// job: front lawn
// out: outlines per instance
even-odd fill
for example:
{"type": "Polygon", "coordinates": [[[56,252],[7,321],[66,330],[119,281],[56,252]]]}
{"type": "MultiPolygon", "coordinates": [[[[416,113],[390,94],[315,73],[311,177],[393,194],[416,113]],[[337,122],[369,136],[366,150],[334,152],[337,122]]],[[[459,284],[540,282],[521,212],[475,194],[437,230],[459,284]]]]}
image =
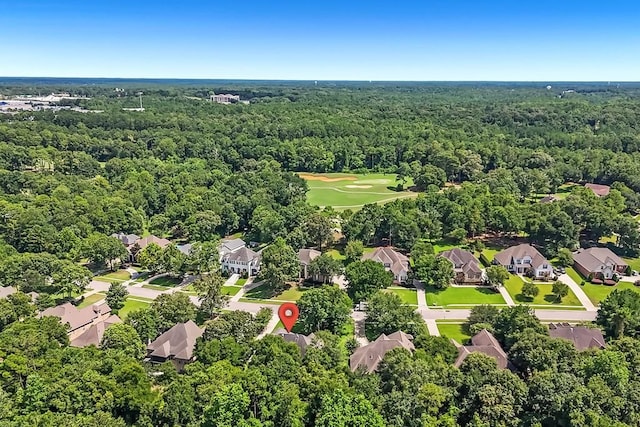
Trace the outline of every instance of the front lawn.
{"type": "MultiPolygon", "coordinates": [[[[223,295],[235,296],[233,295],[235,295],[240,291],[241,287],[233,286],[224,286],[223,285],[222,290],[223,295]]],[[[194,292],[192,292],[195,294],[198,294],[194,292]]]]}
{"type": "Polygon", "coordinates": [[[152,300],[144,298],[138,297],[127,297],[124,305],[118,312],[119,317],[124,320],[129,312],[148,307],[152,302],[152,300]]]}
{"type": "Polygon", "coordinates": [[[484,304],[506,304],[500,293],[494,291],[493,289],[481,287],[449,287],[443,290],[436,289],[432,287],[425,287],[427,303],[430,306],[452,306],[450,305],[466,306],[484,304]]]}
{"type": "Polygon", "coordinates": [[[569,276],[576,284],[580,285],[583,281],[587,281],[583,276],[572,267],[566,267],[566,272],[569,276]]]}
{"type": "Polygon", "coordinates": [[[398,295],[405,304],[417,306],[418,304],[417,295],[417,291],[414,289],[410,289],[399,287],[391,287],[386,290],[398,295]]]}
{"type": "Polygon", "coordinates": [[[569,294],[563,298],[561,302],[556,302],[555,296],[552,293],[552,284],[548,283],[535,283],[539,290],[539,294],[531,300],[521,294],[524,283],[523,279],[519,276],[515,275],[511,275],[509,279],[505,283],[505,287],[516,303],[520,303],[538,305],[569,306],[581,306],[580,302],[573,292],[569,289],[569,294]]]}
{"type": "Polygon", "coordinates": [[[180,284],[182,281],[182,279],[168,276],[164,276],[153,279],[149,282],[152,286],[153,285],[164,287],[173,287],[180,284]]]}
{"type": "Polygon", "coordinates": [[[234,286],[239,286],[241,287],[245,285],[247,281],[247,279],[245,278],[240,278],[235,282],[234,286]]]}
{"type": "Polygon", "coordinates": [[[296,301],[302,296],[302,292],[297,285],[291,285],[281,293],[276,294],[272,288],[266,284],[264,284],[252,289],[245,294],[244,298],[249,299],[264,300],[287,301],[296,301]]]}
{"type": "Polygon", "coordinates": [[[117,270],[117,271],[109,273],[94,277],[94,280],[110,283],[108,282],[123,282],[131,279],[129,272],[126,270],[117,270]]]}
{"type": "Polygon", "coordinates": [[[83,308],[92,305],[105,298],[106,296],[107,295],[101,293],[98,293],[87,296],[79,305],[78,303],[78,308],[83,308]]]}
{"type": "Polygon", "coordinates": [[[459,343],[462,344],[466,343],[471,337],[463,329],[463,324],[459,323],[439,323],[438,321],[437,326],[439,331],[441,335],[448,338],[453,339],[459,343]]]}
{"type": "Polygon", "coordinates": [[[582,289],[592,302],[597,305],[603,300],[612,292],[616,289],[631,289],[637,292],[640,292],[640,289],[629,282],[618,282],[618,284],[611,286],[600,284],[594,284],[586,282],[584,286],[581,286],[582,289]]]}

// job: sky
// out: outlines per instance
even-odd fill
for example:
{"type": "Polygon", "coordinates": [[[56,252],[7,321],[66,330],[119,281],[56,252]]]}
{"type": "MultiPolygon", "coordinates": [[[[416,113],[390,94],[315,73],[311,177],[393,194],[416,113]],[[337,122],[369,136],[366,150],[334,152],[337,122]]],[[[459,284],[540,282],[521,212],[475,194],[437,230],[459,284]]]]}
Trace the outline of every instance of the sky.
{"type": "Polygon", "coordinates": [[[32,77],[191,78],[221,79],[469,81],[640,81],[640,2],[625,0],[611,2],[562,0],[463,1],[459,0],[386,1],[234,0],[127,0],[67,0],[47,1],[25,0],[0,0],[0,76],[32,77]]]}

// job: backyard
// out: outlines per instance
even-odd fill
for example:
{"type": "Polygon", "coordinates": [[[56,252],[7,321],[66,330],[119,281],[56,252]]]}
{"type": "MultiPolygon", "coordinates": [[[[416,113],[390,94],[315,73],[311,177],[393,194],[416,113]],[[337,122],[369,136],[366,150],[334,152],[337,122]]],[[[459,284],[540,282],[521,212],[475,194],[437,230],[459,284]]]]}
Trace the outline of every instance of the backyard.
{"type": "Polygon", "coordinates": [[[436,289],[432,287],[425,287],[427,304],[430,306],[443,306],[441,307],[453,306],[457,307],[472,306],[482,304],[496,304],[507,305],[500,294],[489,288],[479,287],[449,287],[443,290],[436,289]]]}
{"type": "MultiPolygon", "coordinates": [[[[302,173],[298,175],[307,181],[308,186],[307,201],[313,206],[331,206],[338,210],[359,208],[365,204],[372,203],[382,203],[405,197],[415,197],[419,193],[408,191],[397,192],[395,189],[398,183],[395,174],[358,174],[328,173],[324,174],[302,173]]],[[[412,186],[412,180],[408,179],[404,188],[412,186]]]]}
{"type": "MultiPolygon", "coordinates": [[[[561,302],[556,302],[556,298],[552,293],[552,283],[544,283],[534,282],[539,290],[538,295],[531,300],[531,299],[522,295],[522,289],[525,282],[519,275],[510,275],[509,279],[505,283],[505,287],[516,303],[519,303],[535,305],[546,305],[550,308],[560,306],[568,307],[572,306],[577,308],[582,306],[580,302],[573,292],[569,289],[569,294],[563,298],[561,302]]],[[[545,307],[537,307],[541,309],[545,307]]]]}

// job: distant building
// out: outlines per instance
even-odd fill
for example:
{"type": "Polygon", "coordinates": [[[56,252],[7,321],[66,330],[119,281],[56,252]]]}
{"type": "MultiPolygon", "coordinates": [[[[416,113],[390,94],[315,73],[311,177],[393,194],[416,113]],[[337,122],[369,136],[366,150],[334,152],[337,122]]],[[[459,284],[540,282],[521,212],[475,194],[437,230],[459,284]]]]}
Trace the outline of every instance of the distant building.
{"type": "MultiPolygon", "coordinates": [[[[3,299],[8,297],[13,294],[17,293],[18,291],[15,287],[9,286],[5,286],[7,287],[0,287],[0,299],[3,299]]],[[[35,302],[39,295],[37,292],[28,292],[30,293],[26,293],[26,295],[30,296],[33,303],[34,302],[35,302]]]]}
{"type": "Polygon", "coordinates": [[[111,308],[105,303],[99,305],[95,304],[81,309],[68,302],[67,303],[54,307],[49,308],[40,313],[38,317],[43,317],[50,316],[59,318],[61,323],[68,325],[68,334],[71,346],[80,347],[91,345],[99,346],[105,330],[110,326],[121,321],[119,317],[111,314],[111,308]]]}
{"type": "Polygon", "coordinates": [[[412,336],[401,331],[397,331],[389,335],[382,334],[373,342],[365,346],[359,348],[350,356],[349,363],[351,371],[356,371],[359,367],[363,367],[369,373],[376,371],[380,362],[388,352],[396,348],[403,348],[409,351],[416,350],[412,342],[412,336]]]}
{"type": "Polygon", "coordinates": [[[561,338],[572,342],[577,350],[581,351],[591,349],[602,349],[606,347],[605,339],[602,333],[599,329],[588,328],[583,326],[573,326],[567,323],[558,324],[550,323],[549,326],[549,335],[553,338],[561,338]]]}
{"type": "Polygon", "coordinates": [[[610,192],[610,187],[606,185],[603,185],[591,183],[587,183],[586,182],[585,187],[591,189],[598,197],[602,197],[607,196],[610,192]]]}
{"type": "Polygon", "coordinates": [[[495,359],[498,367],[501,369],[507,368],[509,364],[507,355],[504,351],[495,337],[490,332],[484,329],[471,338],[471,345],[459,347],[459,353],[454,365],[456,367],[460,367],[468,355],[476,352],[484,354],[495,359]]]}
{"type": "Polygon", "coordinates": [[[554,202],[558,200],[554,195],[548,195],[539,200],[539,203],[543,204],[550,203],[554,202]]]}
{"type": "Polygon", "coordinates": [[[210,100],[216,103],[223,104],[227,104],[236,103],[240,102],[240,96],[236,95],[226,94],[214,94],[210,96],[210,100]]]}
{"type": "Polygon", "coordinates": [[[179,371],[183,370],[185,365],[194,360],[194,350],[197,339],[201,337],[205,330],[197,326],[192,320],[185,323],[178,323],[158,337],[147,346],[147,359],[154,363],[162,363],[167,361],[171,361],[179,371]]]}
{"type": "Polygon", "coordinates": [[[152,235],[148,236],[142,238],[134,234],[115,233],[110,236],[120,240],[126,248],[128,252],[128,257],[127,262],[133,263],[137,263],[137,256],[138,252],[153,243],[162,248],[164,248],[172,243],[169,240],[152,235]]]}
{"type": "Polygon", "coordinates": [[[408,275],[410,270],[408,257],[396,251],[389,247],[379,247],[373,252],[363,254],[362,260],[371,260],[383,264],[386,270],[392,272],[395,283],[403,283],[407,281],[408,275]]]}
{"type": "Polygon", "coordinates": [[[230,273],[245,274],[252,276],[257,275],[260,269],[260,254],[246,247],[246,243],[241,239],[228,239],[222,241],[219,250],[221,267],[222,271],[230,273]]]}

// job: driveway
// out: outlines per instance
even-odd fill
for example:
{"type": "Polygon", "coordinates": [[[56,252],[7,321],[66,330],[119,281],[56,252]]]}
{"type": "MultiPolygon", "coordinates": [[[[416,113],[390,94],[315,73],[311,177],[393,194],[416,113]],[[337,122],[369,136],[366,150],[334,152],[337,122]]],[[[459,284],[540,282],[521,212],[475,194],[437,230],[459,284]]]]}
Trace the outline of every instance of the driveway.
{"type": "Polygon", "coordinates": [[[576,296],[587,311],[596,312],[597,308],[591,301],[582,289],[569,275],[565,273],[559,276],[558,280],[568,285],[569,287],[576,296]]]}

